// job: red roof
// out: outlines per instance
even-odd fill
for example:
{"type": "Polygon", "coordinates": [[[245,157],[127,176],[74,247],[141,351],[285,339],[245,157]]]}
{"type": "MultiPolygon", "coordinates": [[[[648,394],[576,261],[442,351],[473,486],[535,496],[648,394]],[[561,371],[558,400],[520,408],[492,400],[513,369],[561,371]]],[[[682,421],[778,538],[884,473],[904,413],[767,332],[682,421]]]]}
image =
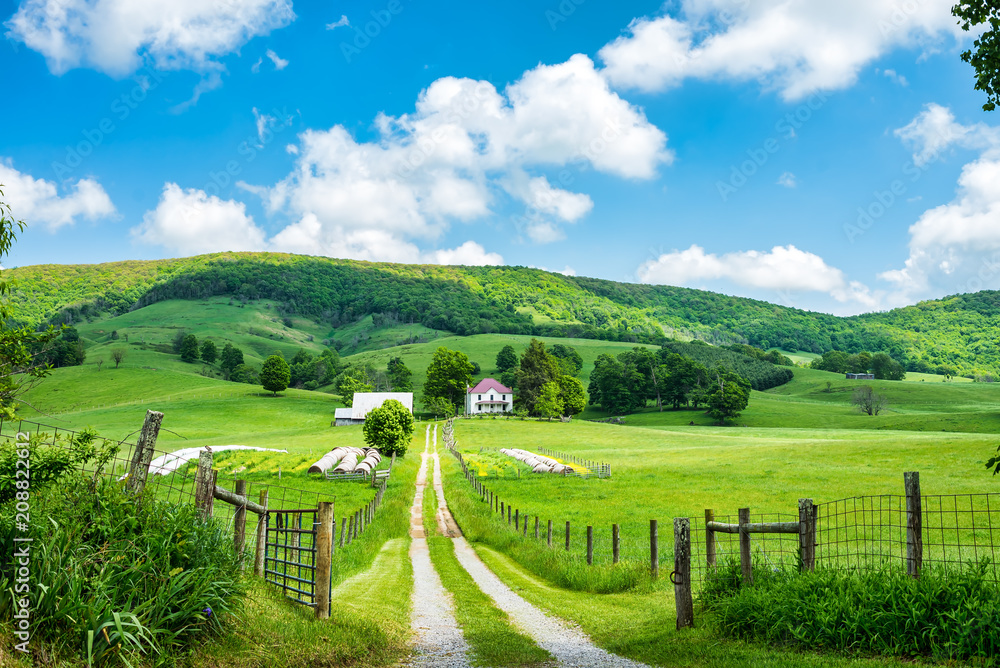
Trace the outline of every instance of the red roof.
{"type": "Polygon", "coordinates": [[[514,391],[506,387],[493,378],[485,378],[474,387],[467,391],[470,395],[474,393],[478,394],[486,392],[491,389],[502,394],[512,394],[514,391]]]}

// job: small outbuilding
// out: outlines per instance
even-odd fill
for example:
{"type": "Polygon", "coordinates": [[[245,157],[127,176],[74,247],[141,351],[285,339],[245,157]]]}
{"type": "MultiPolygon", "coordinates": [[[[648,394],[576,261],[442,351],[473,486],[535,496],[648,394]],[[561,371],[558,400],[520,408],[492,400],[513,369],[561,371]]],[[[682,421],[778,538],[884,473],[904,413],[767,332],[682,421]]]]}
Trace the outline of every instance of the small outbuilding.
{"type": "Polygon", "coordinates": [[[846,373],[846,379],[857,380],[874,380],[875,378],[874,374],[868,373],[846,373]]]}
{"type": "Polygon", "coordinates": [[[335,426],[342,426],[363,424],[368,412],[382,406],[385,401],[391,399],[398,401],[413,414],[413,392],[389,392],[361,393],[354,393],[353,402],[351,407],[335,409],[335,426]]]}

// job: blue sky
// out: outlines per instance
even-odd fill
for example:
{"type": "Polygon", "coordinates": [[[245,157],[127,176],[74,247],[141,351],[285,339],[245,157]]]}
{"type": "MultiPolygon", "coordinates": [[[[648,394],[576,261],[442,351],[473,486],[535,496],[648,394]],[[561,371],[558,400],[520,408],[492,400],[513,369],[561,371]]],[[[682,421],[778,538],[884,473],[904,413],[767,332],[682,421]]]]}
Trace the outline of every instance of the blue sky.
{"type": "Polygon", "coordinates": [[[804,0],[688,0],[657,2],[416,3],[409,0],[309,4],[284,0],[57,0],[0,2],[6,40],[0,47],[5,86],[0,172],[6,200],[29,226],[4,264],[83,263],[182,256],[222,250],[272,250],[387,261],[523,265],[617,280],[684,285],[842,314],[885,309],[930,298],[1000,286],[1000,118],[983,111],[970,69],[957,55],[970,43],[950,15],[950,0],[850,0],[832,5],[804,0]]]}

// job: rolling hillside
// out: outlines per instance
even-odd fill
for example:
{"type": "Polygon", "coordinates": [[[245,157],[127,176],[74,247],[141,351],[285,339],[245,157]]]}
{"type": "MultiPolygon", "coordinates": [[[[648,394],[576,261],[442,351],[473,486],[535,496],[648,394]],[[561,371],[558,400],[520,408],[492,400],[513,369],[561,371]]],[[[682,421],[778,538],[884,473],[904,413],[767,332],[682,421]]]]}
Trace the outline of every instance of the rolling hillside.
{"type": "Polygon", "coordinates": [[[121,316],[134,325],[146,318],[146,307],[175,300],[231,306],[264,309],[281,323],[287,316],[306,343],[339,342],[344,353],[372,350],[449,333],[466,336],[476,334],[535,335],[657,344],[668,338],[705,340],[711,343],[746,342],[764,348],[776,347],[815,354],[830,350],[887,352],[914,371],[933,371],[938,365],[950,365],[963,374],[1000,370],[1000,292],[984,292],[945,298],[887,312],[845,318],[788,308],[754,300],[677,287],[638,285],[556,274],[520,267],[460,267],[376,263],[271,253],[221,253],[181,259],[121,262],[96,265],[45,265],[17,268],[4,273],[17,283],[12,298],[23,321],[94,325],[121,316]]]}

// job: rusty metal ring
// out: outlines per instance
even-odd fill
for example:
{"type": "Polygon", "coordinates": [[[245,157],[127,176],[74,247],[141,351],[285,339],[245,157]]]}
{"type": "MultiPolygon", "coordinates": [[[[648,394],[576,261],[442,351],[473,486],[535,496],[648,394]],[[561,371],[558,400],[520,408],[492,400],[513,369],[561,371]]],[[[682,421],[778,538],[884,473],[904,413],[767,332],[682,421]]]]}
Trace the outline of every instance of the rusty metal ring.
{"type": "Polygon", "coordinates": [[[669,579],[672,584],[677,585],[682,585],[683,583],[677,581],[674,576],[677,574],[677,571],[672,571],[669,576],[669,579]]]}

